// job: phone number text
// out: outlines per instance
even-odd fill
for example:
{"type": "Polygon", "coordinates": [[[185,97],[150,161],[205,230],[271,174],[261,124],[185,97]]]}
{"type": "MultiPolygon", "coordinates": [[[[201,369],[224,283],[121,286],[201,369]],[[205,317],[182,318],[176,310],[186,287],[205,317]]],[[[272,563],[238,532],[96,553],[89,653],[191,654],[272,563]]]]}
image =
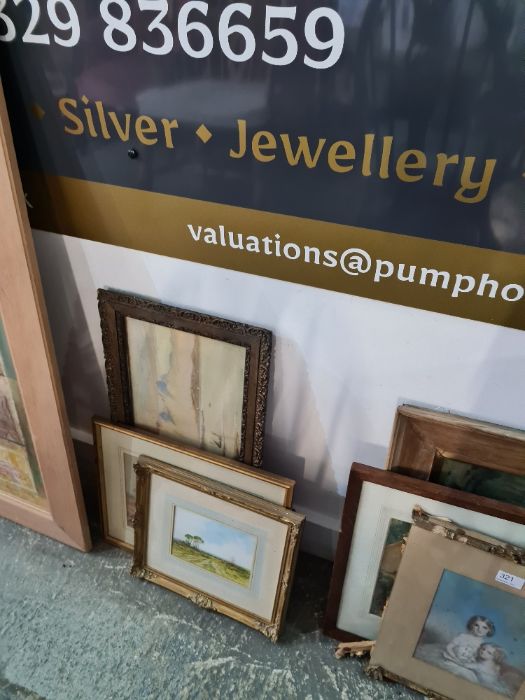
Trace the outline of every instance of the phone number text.
{"type": "MultiPolygon", "coordinates": [[[[149,54],[163,56],[172,53],[176,41],[187,55],[198,60],[209,57],[217,42],[226,58],[239,64],[255,58],[273,66],[287,66],[298,60],[313,69],[327,69],[335,65],[340,58],[344,48],[345,28],[341,17],[333,8],[325,7],[314,8],[299,25],[296,6],[266,5],[264,16],[264,35],[261,47],[250,24],[253,7],[248,3],[234,2],[225,6],[217,20],[210,22],[208,17],[209,3],[202,0],[190,0],[182,5],[174,19],[168,19],[172,14],[168,0],[101,0],[98,11],[104,24],[103,39],[109,48],[122,54],[138,48],[149,54]],[[148,40],[140,41],[132,24],[132,13],[138,11],[146,14],[148,40]],[[299,43],[303,44],[303,38],[307,45],[303,53],[299,48],[299,43]]],[[[0,41],[11,42],[21,38],[22,43],[49,45],[53,43],[63,47],[75,47],[82,37],[79,17],[72,0],[0,0],[0,41]],[[42,32],[46,29],[44,13],[53,27],[51,32],[42,32]],[[22,16],[19,6],[26,10],[22,16]]]]}

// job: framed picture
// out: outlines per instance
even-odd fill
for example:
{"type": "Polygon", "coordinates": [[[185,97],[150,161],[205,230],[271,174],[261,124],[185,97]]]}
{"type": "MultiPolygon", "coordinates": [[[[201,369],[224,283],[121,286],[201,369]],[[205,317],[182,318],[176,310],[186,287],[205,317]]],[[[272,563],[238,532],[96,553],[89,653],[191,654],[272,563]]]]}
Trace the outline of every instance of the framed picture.
{"type": "Polygon", "coordinates": [[[522,700],[525,696],[525,551],[507,547],[502,543],[498,546],[474,532],[469,534],[453,525],[434,524],[430,529],[419,527],[417,521],[411,530],[392,594],[383,621],[377,642],[372,652],[368,674],[377,677],[390,677],[434,698],[439,697],[455,700],[492,700],[510,698],[522,700]]]}
{"type": "Polygon", "coordinates": [[[364,639],[375,640],[378,633],[384,608],[391,592],[401,558],[403,543],[411,528],[413,507],[419,506],[432,515],[448,518],[462,526],[520,546],[525,546],[525,527],[516,527],[516,523],[525,525],[525,509],[390,472],[354,463],[351,469],[330,588],[324,624],[324,633],[341,641],[364,639]]]}
{"type": "Polygon", "coordinates": [[[291,508],[295,481],[224,458],[179,443],[169,442],[142,431],[114,425],[96,417],[93,422],[94,441],[96,448],[100,482],[101,510],[103,533],[106,540],[125,549],[133,550],[134,538],[133,521],[136,505],[136,479],[134,468],[140,455],[145,455],[195,474],[209,478],[286,508],[291,508]]]}
{"type": "Polygon", "coordinates": [[[296,513],[215,481],[141,456],[137,466],[137,502],[133,575],[151,581],[182,595],[204,608],[222,613],[261,632],[273,641],[277,640],[283,623],[295,565],[304,517],[296,513]]]}
{"type": "Polygon", "coordinates": [[[453,415],[410,406],[400,406],[397,411],[387,463],[388,469],[453,488],[517,505],[525,505],[525,432],[453,415]]]}
{"type": "Polygon", "coordinates": [[[90,549],[90,541],[78,475],[47,321],[46,312],[27,214],[25,200],[20,181],[2,89],[0,84],[0,210],[2,214],[0,237],[2,276],[0,287],[0,515],[82,550],[90,549]]]}
{"type": "Polygon", "coordinates": [[[272,338],[271,332],[244,324],[173,307],[111,291],[99,290],[99,305],[112,421],[130,425],[255,466],[262,464],[264,425],[270,366],[272,338]]]}

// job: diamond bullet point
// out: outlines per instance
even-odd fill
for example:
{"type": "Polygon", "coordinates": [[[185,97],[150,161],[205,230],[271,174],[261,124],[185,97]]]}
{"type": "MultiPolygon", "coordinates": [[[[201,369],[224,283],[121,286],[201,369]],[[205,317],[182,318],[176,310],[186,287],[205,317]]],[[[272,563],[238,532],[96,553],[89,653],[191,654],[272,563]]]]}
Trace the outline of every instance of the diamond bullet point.
{"type": "Polygon", "coordinates": [[[212,134],[204,124],[202,124],[196,131],[197,136],[198,136],[203,143],[207,143],[212,137],[212,134]]]}
{"type": "Polygon", "coordinates": [[[32,113],[38,120],[42,120],[44,117],[46,113],[42,107],[37,103],[34,103],[30,108],[32,113]]]}

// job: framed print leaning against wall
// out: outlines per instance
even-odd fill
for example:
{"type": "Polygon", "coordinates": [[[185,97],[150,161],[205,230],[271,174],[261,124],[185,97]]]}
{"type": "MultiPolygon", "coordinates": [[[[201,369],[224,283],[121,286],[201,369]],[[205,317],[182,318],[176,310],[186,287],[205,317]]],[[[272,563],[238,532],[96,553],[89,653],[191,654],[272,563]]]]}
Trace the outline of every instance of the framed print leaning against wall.
{"type": "Polygon", "coordinates": [[[167,441],[137,429],[114,425],[96,417],[93,421],[93,430],[99,471],[101,516],[104,536],[107,541],[125,549],[132,550],[134,541],[133,521],[136,504],[136,480],[134,468],[141,454],[188,471],[194,474],[210,478],[286,508],[291,508],[295,482],[289,479],[195,448],[171,441],[167,441]]]}
{"type": "Polygon", "coordinates": [[[444,523],[423,515],[421,525],[417,516],[409,536],[395,585],[367,671],[372,677],[393,679],[417,690],[428,697],[458,700],[493,700],[509,698],[525,700],[525,550],[466,531],[452,523],[444,523]]]}
{"type": "Polygon", "coordinates": [[[137,467],[137,497],[133,575],[158,584],[189,599],[201,607],[224,614],[261,632],[273,641],[277,640],[283,624],[292,583],[304,516],[218,482],[146,457],[140,456],[137,467]]]}
{"type": "Polygon", "coordinates": [[[501,426],[456,415],[403,404],[397,409],[387,462],[387,469],[410,476],[518,506],[525,506],[525,431],[501,426]]]}
{"type": "Polygon", "coordinates": [[[401,559],[403,543],[411,528],[413,508],[420,507],[432,516],[450,519],[464,527],[521,547],[525,546],[525,509],[431,483],[360,464],[354,464],[351,469],[327,605],[324,626],[325,634],[343,642],[361,639],[375,639],[380,628],[383,611],[390,595],[401,559]]]}
{"type": "Polygon", "coordinates": [[[245,324],[161,304],[154,301],[107,290],[99,290],[99,305],[112,421],[141,428],[162,436],[255,466],[261,466],[265,417],[271,355],[272,335],[270,331],[245,324]]]}
{"type": "Polygon", "coordinates": [[[0,515],[82,550],[90,549],[90,540],[76,465],[47,321],[46,312],[27,214],[25,200],[19,176],[3,93],[0,86],[0,210],[2,214],[0,237],[2,276],[0,287],[0,515]]]}

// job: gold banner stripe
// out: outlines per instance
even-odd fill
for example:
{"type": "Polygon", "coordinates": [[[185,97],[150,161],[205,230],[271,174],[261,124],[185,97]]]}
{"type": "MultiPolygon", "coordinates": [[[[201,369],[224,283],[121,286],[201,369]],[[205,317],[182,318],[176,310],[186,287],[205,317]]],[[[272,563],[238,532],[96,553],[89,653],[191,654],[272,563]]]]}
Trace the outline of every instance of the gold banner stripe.
{"type": "Polygon", "coordinates": [[[525,330],[525,299],[505,302],[500,292],[507,284],[525,286],[525,256],[290,216],[63,177],[24,173],[24,184],[31,206],[31,220],[34,227],[91,240],[335,291],[392,303],[525,330]],[[339,267],[332,267],[258,253],[194,241],[188,229],[189,225],[218,230],[221,225],[227,231],[260,237],[280,235],[281,251],[288,242],[302,247],[310,246],[342,253],[351,247],[366,251],[374,263],[369,273],[350,276],[339,267]],[[416,266],[415,282],[401,282],[395,275],[374,282],[376,259],[391,262],[395,267],[404,262],[406,275],[411,264],[416,266]],[[451,281],[448,289],[442,289],[440,281],[433,287],[428,276],[424,285],[419,283],[421,267],[449,272],[451,281]],[[458,298],[452,298],[451,294],[456,274],[473,276],[477,286],[471,293],[460,293],[458,298]],[[475,293],[483,274],[498,282],[499,288],[495,298],[489,298],[490,286],[486,285],[484,296],[475,293]]]}

